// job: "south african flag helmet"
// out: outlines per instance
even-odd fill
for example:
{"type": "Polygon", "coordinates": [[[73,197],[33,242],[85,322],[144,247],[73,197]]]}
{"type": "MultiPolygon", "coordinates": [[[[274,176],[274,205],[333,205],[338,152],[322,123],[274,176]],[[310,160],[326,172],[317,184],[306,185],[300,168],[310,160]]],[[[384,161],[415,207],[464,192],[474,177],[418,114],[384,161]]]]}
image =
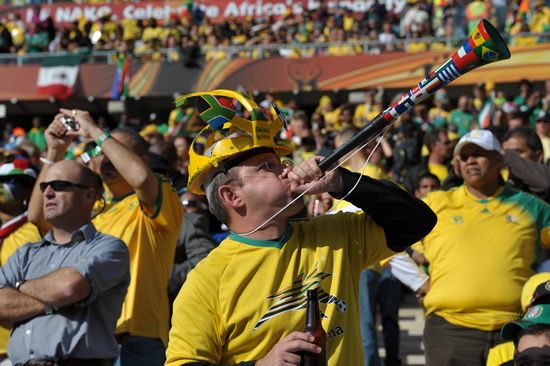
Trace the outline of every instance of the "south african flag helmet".
{"type": "Polygon", "coordinates": [[[229,90],[215,90],[210,92],[200,92],[187,94],[176,99],[176,106],[183,108],[194,105],[199,115],[207,124],[192,142],[189,152],[188,181],[188,190],[195,194],[205,194],[204,188],[216,173],[227,169],[226,163],[244,152],[262,149],[270,149],[280,156],[284,156],[293,152],[290,147],[277,144],[274,139],[284,125],[279,117],[268,120],[258,105],[251,98],[244,94],[229,90]],[[250,119],[243,118],[238,115],[233,104],[232,100],[237,100],[250,114],[250,119]]]}

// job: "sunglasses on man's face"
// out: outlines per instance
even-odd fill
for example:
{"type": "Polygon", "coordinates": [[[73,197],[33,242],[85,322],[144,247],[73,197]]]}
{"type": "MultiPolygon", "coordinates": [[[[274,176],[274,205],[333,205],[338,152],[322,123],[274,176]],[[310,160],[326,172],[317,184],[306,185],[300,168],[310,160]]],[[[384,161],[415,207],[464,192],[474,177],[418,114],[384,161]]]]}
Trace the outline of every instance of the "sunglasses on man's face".
{"type": "Polygon", "coordinates": [[[54,181],[45,182],[41,182],[39,185],[41,192],[43,192],[48,188],[46,187],[51,186],[52,190],[56,192],[63,192],[70,191],[72,187],[73,188],[86,189],[92,188],[91,187],[71,182],[62,180],[52,180],[54,181]]]}

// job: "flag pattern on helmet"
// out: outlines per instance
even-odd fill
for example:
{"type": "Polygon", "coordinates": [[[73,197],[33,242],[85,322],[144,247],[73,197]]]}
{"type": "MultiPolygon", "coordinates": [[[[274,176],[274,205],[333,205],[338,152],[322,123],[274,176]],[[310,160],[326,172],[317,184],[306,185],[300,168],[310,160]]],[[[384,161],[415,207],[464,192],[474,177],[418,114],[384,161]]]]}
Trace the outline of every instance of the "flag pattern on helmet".
{"type": "Polygon", "coordinates": [[[235,107],[230,99],[222,97],[215,97],[211,95],[202,95],[198,100],[196,104],[196,108],[201,119],[210,125],[213,130],[221,129],[225,123],[230,121],[236,113],[235,107]]]}
{"type": "Polygon", "coordinates": [[[15,158],[12,162],[0,165],[0,177],[7,176],[28,176],[32,178],[36,178],[36,172],[32,169],[28,160],[19,158],[15,158]]]}

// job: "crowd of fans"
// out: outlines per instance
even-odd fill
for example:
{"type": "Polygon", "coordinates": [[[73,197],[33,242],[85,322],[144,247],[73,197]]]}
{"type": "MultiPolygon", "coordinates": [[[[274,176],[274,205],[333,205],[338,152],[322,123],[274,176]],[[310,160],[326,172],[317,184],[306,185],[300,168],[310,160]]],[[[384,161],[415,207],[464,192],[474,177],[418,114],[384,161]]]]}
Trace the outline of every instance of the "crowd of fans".
{"type": "Polygon", "coordinates": [[[490,19],[502,33],[514,36],[511,43],[517,45],[530,45],[549,40],[540,34],[550,31],[550,9],[544,0],[514,2],[498,1],[417,0],[411,2],[400,12],[393,11],[375,1],[368,11],[357,13],[345,8],[330,8],[323,2],[319,8],[299,14],[293,14],[290,10],[282,16],[250,17],[245,19],[229,18],[221,22],[212,22],[198,6],[190,5],[187,10],[164,20],[150,19],[117,19],[114,15],[108,14],[94,21],[82,17],[71,24],[55,24],[51,18],[43,20],[39,15],[39,7],[35,9],[33,20],[27,23],[15,13],[8,13],[0,18],[0,53],[28,54],[35,52],[50,52],[65,51],[86,54],[92,51],[127,51],[136,56],[155,60],[182,61],[193,67],[202,56],[207,60],[231,57],[248,57],[257,58],[278,55],[286,57],[305,57],[315,55],[349,55],[404,50],[412,52],[453,48],[465,38],[482,18],[490,19]],[[434,41],[433,37],[441,37],[439,41],[434,41]]]}
{"type": "MultiPolygon", "coordinates": [[[[515,134],[525,136],[526,145],[504,145],[505,149],[515,150],[523,159],[531,159],[548,172],[550,168],[550,81],[536,86],[528,80],[520,80],[513,91],[500,90],[490,83],[473,85],[471,93],[450,97],[451,90],[438,90],[432,99],[418,105],[400,117],[398,121],[370,142],[360,159],[352,159],[344,164],[352,169],[392,180],[418,197],[436,189],[446,189],[460,184],[453,156],[454,147],[460,138],[472,130],[482,128],[488,129],[503,142],[515,134]],[[368,162],[354,164],[358,160],[368,162]]],[[[189,149],[193,139],[204,124],[193,108],[183,110],[175,109],[165,123],[149,123],[121,117],[118,127],[133,129],[144,138],[149,146],[149,165],[154,172],[166,176],[179,195],[189,221],[179,233],[173,271],[168,287],[170,299],[174,299],[190,270],[228,234],[227,229],[208,211],[208,203],[203,196],[194,195],[186,189],[189,149]],[[200,242],[194,239],[194,230],[201,230],[205,233],[200,242]]],[[[337,103],[328,96],[321,97],[315,109],[310,112],[293,100],[284,102],[269,94],[264,95],[260,104],[267,116],[274,116],[273,102],[279,105],[281,112],[288,121],[288,127],[277,136],[281,143],[291,145],[294,151],[292,158],[297,163],[316,155],[327,155],[365,125],[400,95],[390,95],[382,88],[364,91],[364,101],[358,104],[337,103]]],[[[35,117],[32,129],[27,131],[13,123],[6,123],[1,134],[2,158],[11,159],[15,156],[27,159],[38,168],[44,160],[46,144],[44,132],[46,123],[35,117]]],[[[312,217],[328,212],[336,202],[328,195],[308,196],[304,211],[298,214],[303,217],[312,217]]],[[[517,188],[526,189],[548,202],[550,198],[550,179],[535,189],[526,182],[517,181],[511,172],[504,171],[501,177],[517,188]]],[[[93,150],[93,142],[76,138],[64,158],[73,159],[93,150]]],[[[246,117],[248,112],[234,100],[236,111],[246,117]]],[[[103,128],[110,127],[99,117],[96,124],[103,128]]],[[[548,258],[540,258],[539,264],[548,258]]]]}
{"type": "MultiPolygon", "coordinates": [[[[525,79],[518,82],[516,93],[508,94],[489,83],[473,85],[471,94],[463,94],[451,100],[446,90],[437,91],[431,101],[417,105],[412,111],[406,113],[379,138],[384,170],[389,177],[414,193],[416,165],[422,164],[431,151],[435,131],[435,142],[439,141],[436,134],[443,131],[450,142],[441,161],[446,167],[445,171],[438,175],[441,184],[446,180],[451,161],[452,144],[469,131],[478,128],[489,128],[500,138],[513,128],[524,128],[536,131],[543,145],[545,163],[550,159],[550,81],[545,81],[543,88],[535,88],[533,83],[525,79]]],[[[302,161],[316,154],[326,155],[334,149],[335,138],[345,130],[361,128],[401,95],[389,96],[383,88],[364,91],[364,101],[358,104],[344,103],[338,104],[326,95],[321,97],[316,108],[310,114],[293,99],[285,103],[266,93],[261,104],[267,114],[274,113],[271,107],[272,102],[276,102],[288,120],[290,126],[279,135],[282,141],[294,147],[294,161],[302,161]]],[[[147,118],[129,120],[124,114],[120,118],[119,127],[128,127],[140,132],[150,145],[150,150],[162,158],[164,169],[185,176],[188,156],[187,152],[192,139],[204,124],[192,108],[185,110],[174,109],[166,122],[150,122],[147,118]]],[[[28,132],[11,122],[7,122],[2,133],[2,145],[4,150],[23,149],[36,164],[41,153],[46,147],[44,136],[44,121],[37,117],[33,121],[33,126],[28,132]]],[[[68,158],[75,158],[87,150],[89,142],[76,140],[69,151],[68,158]]],[[[98,126],[109,127],[104,118],[98,118],[98,126]]]]}

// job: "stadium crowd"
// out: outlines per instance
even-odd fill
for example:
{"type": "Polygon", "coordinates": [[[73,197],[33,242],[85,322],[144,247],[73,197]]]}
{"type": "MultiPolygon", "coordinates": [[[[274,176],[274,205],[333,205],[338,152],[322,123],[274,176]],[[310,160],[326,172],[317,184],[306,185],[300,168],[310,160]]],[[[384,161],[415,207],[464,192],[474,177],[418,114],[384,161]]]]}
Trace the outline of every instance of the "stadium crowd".
{"type": "Polygon", "coordinates": [[[93,51],[126,51],[137,57],[156,60],[181,61],[193,67],[202,56],[207,60],[234,57],[258,58],[279,55],[286,57],[306,57],[314,55],[350,55],[401,50],[416,52],[457,47],[453,40],[462,41],[482,18],[490,19],[500,32],[513,36],[512,45],[531,45],[542,42],[548,42],[548,37],[539,36],[550,30],[550,9],[544,0],[514,2],[498,1],[461,1],[445,0],[435,1],[420,0],[411,2],[398,13],[375,1],[368,11],[357,13],[345,8],[330,8],[324,3],[317,9],[298,14],[287,11],[283,16],[249,17],[245,19],[230,18],[218,23],[212,22],[197,5],[190,4],[186,11],[164,20],[150,19],[118,19],[109,13],[96,20],[89,20],[83,16],[71,24],[55,24],[51,17],[43,20],[40,16],[40,7],[36,7],[31,22],[26,22],[16,13],[4,13],[0,19],[0,53],[30,54],[37,52],[56,52],[60,51],[83,54],[93,51]],[[435,42],[432,37],[441,37],[435,42]]]}
{"type": "MultiPolygon", "coordinates": [[[[430,101],[415,106],[413,110],[402,115],[398,121],[370,143],[363,157],[350,160],[348,167],[374,177],[390,179],[419,198],[431,191],[439,189],[447,190],[462,184],[455,147],[459,140],[473,130],[482,129],[492,131],[505,149],[504,162],[507,166],[501,173],[499,179],[508,185],[533,194],[550,203],[550,80],[537,88],[528,80],[521,80],[513,93],[508,94],[489,83],[475,85],[470,93],[451,99],[445,90],[439,90],[430,101]],[[526,161],[531,161],[536,168],[521,168],[526,161]]],[[[134,146],[154,173],[164,176],[174,191],[178,193],[187,221],[179,228],[179,224],[163,222],[163,225],[173,225],[170,230],[179,232],[175,250],[175,258],[169,257],[171,272],[167,297],[173,301],[191,269],[228,235],[227,227],[209,212],[208,201],[202,196],[194,194],[187,189],[190,144],[204,125],[193,108],[174,110],[166,123],[148,123],[143,121],[127,120],[123,115],[114,133],[130,136],[134,139],[143,139],[143,144],[134,146]]],[[[356,132],[400,95],[389,96],[383,88],[364,91],[364,101],[358,104],[336,103],[328,96],[321,97],[315,110],[308,112],[291,99],[285,103],[266,93],[260,104],[265,114],[275,118],[276,114],[271,106],[274,101],[288,121],[288,127],[277,136],[279,143],[293,148],[292,158],[296,164],[307,160],[316,155],[327,155],[356,132]]],[[[3,165],[24,161],[37,172],[43,166],[52,163],[51,136],[49,143],[43,120],[35,118],[31,129],[27,131],[13,123],[4,124],[1,143],[3,165]]],[[[56,152],[58,158],[77,159],[87,154],[93,156],[95,135],[79,136],[67,145],[66,152],[56,152]]],[[[304,210],[297,215],[310,218],[329,212],[336,200],[325,194],[307,196],[304,210]]],[[[549,272],[548,252],[540,249],[535,260],[538,271],[549,272]]],[[[426,265],[426,258],[412,250],[410,256],[420,264],[426,265]]],[[[234,100],[234,108],[245,118],[249,117],[247,110],[234,100]]],[[[425,287],[414,287],[419,299],[423,300],[425,287]]],[[[176,218],[176,208],[171,204],[163,203],[165,209],[172,210],[176,218]]],[[[396,353],[392,363],[387,359],[387,365],[400,364],[399,357],[396,353]]],[[[139,272],[144,263],[136,262],[131,270],[139,272]]],[[[155,199],[149,197],[150,213],[155,210],[155,199]]],[[[109,127],[98,118],[98,131],[109,127]]],[[[4,245],[2,258],[7,258],[5,251],[14,249],[4,245]]],[[[166,333],[154,337],[166,341],[166,333]]]]}

